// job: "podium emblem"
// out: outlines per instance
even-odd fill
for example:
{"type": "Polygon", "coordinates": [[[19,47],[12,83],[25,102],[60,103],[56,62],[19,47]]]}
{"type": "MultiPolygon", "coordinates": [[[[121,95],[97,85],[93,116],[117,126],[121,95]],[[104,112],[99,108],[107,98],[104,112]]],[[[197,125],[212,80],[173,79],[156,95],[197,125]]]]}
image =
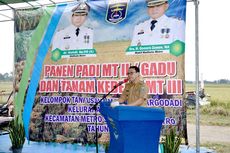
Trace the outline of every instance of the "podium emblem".
{"type": "Polygon", "coordinates": [[[118,139],[119,135],[115,124],[113,119],[109,117],[108,120],[109,120],[112,127],[114,131],[113,132],[115,139],[118,139]]]}

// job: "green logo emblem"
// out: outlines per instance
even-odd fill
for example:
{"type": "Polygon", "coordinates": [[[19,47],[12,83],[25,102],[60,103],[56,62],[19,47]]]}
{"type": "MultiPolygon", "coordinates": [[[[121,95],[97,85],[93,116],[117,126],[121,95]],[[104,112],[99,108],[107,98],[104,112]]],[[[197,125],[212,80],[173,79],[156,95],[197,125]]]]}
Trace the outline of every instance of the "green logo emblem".
{"type": "Polygon", "coordinates": [[[61,60],[62,52],[61,50],[57,48],[58,49],[53,50],[52,52],[51,59],[56,62],[56,60],[57,62],[60,58],[61,60]]]}
{"type": "Polygon", "coordinates": [[[177,40],[175,41],[174,42],[170,44],[170,52],[172,55],[179,56],[183,54],[184,54],[185,50],[185,43],[181,41],[177,40]]]}

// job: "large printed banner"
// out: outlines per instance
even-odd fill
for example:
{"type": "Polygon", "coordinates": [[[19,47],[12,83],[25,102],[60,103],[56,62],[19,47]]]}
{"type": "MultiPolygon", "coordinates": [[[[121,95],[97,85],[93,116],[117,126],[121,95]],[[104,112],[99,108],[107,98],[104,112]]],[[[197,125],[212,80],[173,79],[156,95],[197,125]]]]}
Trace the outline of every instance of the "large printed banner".
{"type": "MultiPolygon", "coordinates": [[[[31,140],[41,141],[71,142],[75,143],[90,144],[95,143],[95,122],[98,121],[99,143],[109,142],[109,130],[103,118],[98,111],[100,106],[96,110],[98,114],[97,119],[92,106],[96,103],[118,83],[126,78],[129,66],[134,65],[140,67],[140,73],[149,88],[149,95],[145,107],[161,107],[167,112],[162,131],[164,135],[169,126],[176,126],[177,131],[182,132],[186,138],[186,116],[185,103],[183,99],[184,91],[184,65],[185,39],[185,20],[186,0],[170,0],[166,2],[155,4],[153,0],[148,2],[141,0],[112,0],[104,1],[101,0],[97,1],[89,1],[85,3],[74,2],[55,6],[50,6],[36,9],[20,10],[16,10],[16,35],[15,66],[16,114],[22,114],[27,138],[31,140]]],[[[120,97],[125,85],[123,84],[113,91],[105,100],[109,102],[115,101],[120,97]]]]}

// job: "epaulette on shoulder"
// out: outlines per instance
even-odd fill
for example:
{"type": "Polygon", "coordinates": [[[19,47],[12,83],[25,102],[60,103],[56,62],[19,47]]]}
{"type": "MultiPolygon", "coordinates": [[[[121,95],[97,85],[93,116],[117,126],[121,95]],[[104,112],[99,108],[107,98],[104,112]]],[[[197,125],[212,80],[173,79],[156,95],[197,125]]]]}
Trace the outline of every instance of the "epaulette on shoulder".
{"type": "Polygon", "coordinates": [[[131,82],[129,82],[124,85],[129,86],[131,85],[131,82]]]}
{"type": "Polygon", "coordinates": [[[58,33],[59,33],[65,30],[66,29],[62,28],[60,29],[59,29],[55,32],[58,33]]]}
{"type": "Polygon", "coordinates": [[[143,81],[138,82],[141,84],[139,85],[142,85],[146,83],[143,81]]]}
{"type": "Polygon", "coordinates": [[[88,27],[85,28],[92,30],[94,29],[91,27],[86,26],[88,27]]]}
{"type": "Polygon", "coordinates": [[[179,17],[173,16],[171,18],[181,21],[183,21],[183,19],[179,17]]]}
{"type": "Polygon", "coordinates": [[[143,24],[144,24],[145,21],[143,21],[138,23],[135,25],[139,26],[143,24]]]}

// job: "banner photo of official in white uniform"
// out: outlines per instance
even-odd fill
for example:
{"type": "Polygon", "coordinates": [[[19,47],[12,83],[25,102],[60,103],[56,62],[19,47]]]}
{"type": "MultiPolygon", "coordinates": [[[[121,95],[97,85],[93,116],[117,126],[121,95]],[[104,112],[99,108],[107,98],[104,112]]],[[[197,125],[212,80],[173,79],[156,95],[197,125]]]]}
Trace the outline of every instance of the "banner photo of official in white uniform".
{"type": "Polygon", "coordinates": [[[97,139],[100,144],[107,144],[109,140],[109,129],[104,118],[99,112],[100,104],[98,104],[95,111],[92,107],[114,88],[116,88],[102,101],[116,104],[121,99],[125,102],[121,105],[131,106],[135,104],[136,95],[141,95],[144,99],[137,107],[162,108],[166,114],[160,135],[165,135],[170,127],[175,127],[177,132],[182,134],[187,142],[186,121],[186,107],[184,99],[184,82],[185,24],[186,0],[98,0],[76,1],[33,9],[16,10],[15,25],[15,73],[18,77],[15,81],[15,97],[17,113],[22,115],[26,135],[27,139],[34,141],[53,141],[63,143],[80,143],[84,145],[95,144],[97,139]],[[17,71],[19,64],[24,62],[22,71],[17,71]],[[133,84],[132,78],[138,78],[138,85],[133,84]]]}
{"type": "Polygon", "coordinates": [[[54,60],[55,60],[61,56],[66,58],[70,57],[85,56],[96,56],[96,52],[93,48],[93,28],[89,26],[87,26],[87,21],[88,15],[90,12],[90,6],[86,3],[79,3],[81,4],[71,6],[71,5],[66,8],[61,18],[52,42],[53,61],[54,60]]]}
{"type": "Polygon", "coordinates": [[[135,25],[132,37],[131,46],[127,50],[127,54],[153,53],[170,53],[177,56],[184,52],[185,30],[185,20],[183,16],[170,15],[170,4],[167,0],[163,1],[161,0],[157,1],[153,1],[149,0],[147,3],[146,14],[148,15],[148,19],[142,19],[135,25]]]}

